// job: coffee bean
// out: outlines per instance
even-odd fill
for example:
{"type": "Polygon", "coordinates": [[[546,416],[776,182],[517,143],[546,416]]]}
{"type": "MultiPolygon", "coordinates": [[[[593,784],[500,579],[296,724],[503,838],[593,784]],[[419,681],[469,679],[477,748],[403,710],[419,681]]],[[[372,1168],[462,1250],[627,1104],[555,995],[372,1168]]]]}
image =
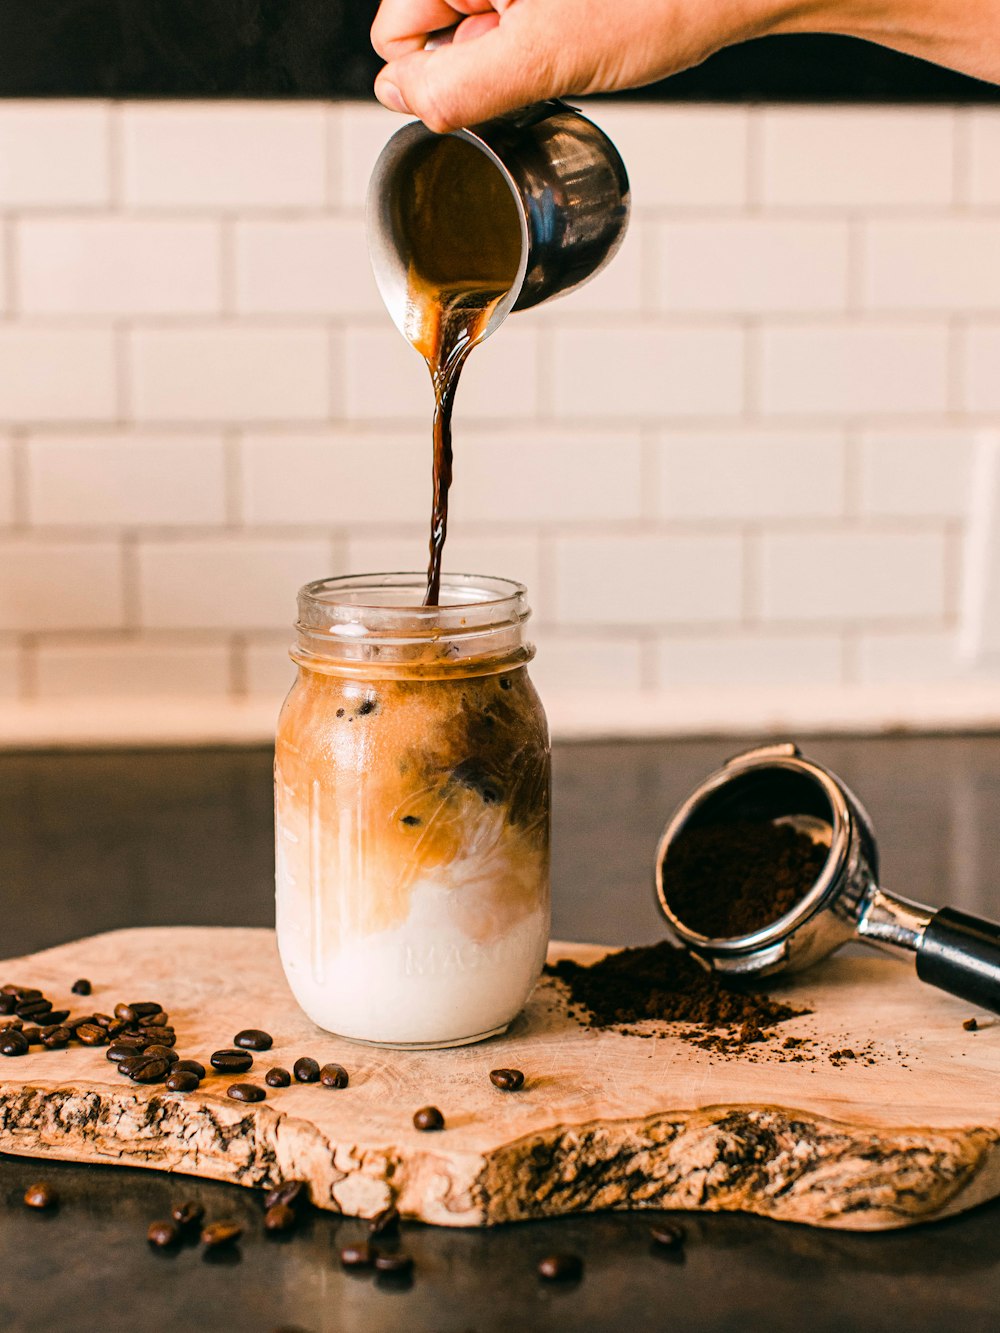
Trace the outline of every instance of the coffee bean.
{"type": "Polygon", "coordinates": [[[499,1089],[505,1091],[519,1091],[524,1085],[524,1075],[521,1070],[509,1068],[500,1068],[491,1071],[489,1076],[492,1083],[499,1089]]]}
{"type": "Polygon", "coordinates": [[[543,1258],[538,1265],[538,1272],[540,1277],[548,1281],[568,1281],[577,1280],[582,1276],[583,1268],[583,1262],[579,1256],[569,1253],[558,1253],[543,1258]]]}
{"type": "Polygon", "coordinates": [[[173,1220],[179,1227],[187,1229],[200,1225],[204,1217],[204,1207],[199,1203],[192,1201],[185,1201],[171,1207],[171,1216],[173,1220]]]}
{"type": "Polygon", "coordinates": [[[264,1218],[264,1226],[266,1231],[274,1233],[288,1232],[296,1226],[297,1216],[293,1208],[285,1204],[277,1203],[266,1210],[264,1218]]]}
{"type": "Polygon", "coordinates": [[[235,1046],[259,1052],[269,1050],[273,1044],[273,1038],[265,1031],[257,1029],[245,1029],[236,1034],[234,1041],[235,1046]]]}
{"type": "Polygon", "coordinates": [[[109,1034],[109,1038],[113,1038],[119,1035],[128,1035],[126,1025],[117,1020],[114,1020],[106,1025],[106,1030],[109,1034]]]}
{"type": "Polygon", "coordinates": [[[227,1096],[231,1099],[247,1103],[260,1102],[266,1098],[266,1091],[257,1085],[242,1082],[231,1085],[227,1090],[227,1096]]]}
{"type": "Polygon", "coordinates": [[[264,1199],[265,1208],[268,1209],[279,1204],[299,1208],[308,1202],[308,1182],[301,1180],[289,1180],[269,1190],[264,1199]]]}
{"type": "Polygon", "coordinates": [[[22,1034],[29,1046],[41,1044],[40,1029],[36,1026],[30,1025],[22,1028],[22,1034]]]}
{"type": "Polygon", "coordinates": [[[179,1062],[179,1058],[175,1051],[170,1047],[154,1043],[145,1048],[143,1054],[147,1057],[153,1057],[166,1060],[169,1066],[173,1067],[179,1062]]]}
{"type": "Polygon", "coordinates": [[[169,1015],[163,1011],[158,1012],[144,1017],[142,1023],[144,1027],[160,1027],[169,1026],[169,1015]]]}
{"type": "Polygon", "coordinates": [[[145,1053],[140,1058],[142,1062],[141,1067],[130,1075],[133,1080],[145,1084],[161,1082],[170,1071],[169,1061],[156,1057],[151,1058],[145,1053]]]}
{"type": "Polygon", "coordinates": [[[92,1021],[107,1030],[115,1021],[112,1016],[102,1013],[95,1013],[92,1017],[92,1021]]]}
{"type": "Polygon", "coordinates": [[[37,1021],[52,1010],[52,1002],[46,999],[38,998],[19,1002],[15,1008],[15,1013],[22,1018],[37,1021]]]}
{"type": "Polygon", "coordinates": [[[413,1123],[416,1129],[427,1132],[443,1130],[445,1126],[445,1120],[439,1109],[434,1106],[428,1106],[418,1110],[413,1117],[413,1123]]]}
{"type": "Polygon", "coordinates": [[[335,1089],[342,1089],[348,1087],[349,1077],[347,1071],[340,1065],[336,1063],[331,1063],[322,1067],[320,1071],[320,1079],[323,1085],[335,1089]]]}
{"type": "Polygon", "coordinates": [[[397,1233],[399,1228],[400,1215],[395,1205],[389,1205],[374,1216],[369,1223],[369,1229],[371,1237],[389,1236],[397,1233]]]}
{"type": "Polygon", "coordinates": [[[681,1248],[685,1240],[685,1232],[681,1226],[670,1223],[662,1223],[650,1228],[650,1237],[654,1244],[661,1249],[674,1250],[681,1248]]]}
{"type": "Polygon", "coordinates": [[[312,1083],[318,1081],[320,1074],[320,1068],[317,1062],[310,1057],[301,1057],[294,1062],[293,1071],[295,1079],[302,1083],[312,1083]]]}
{"type": "Polygon", "coordinates": [[[0,1015],[10,1015],[14,1014],[17,1003],[17,997],[13,994],[0,993],[0,1015]]]}
{"type": "Polygon", "coordinates": [[[50,1026],[59,1025],[64,1025],[69,1016],[70,1011],[66,1009],[58,1010],[50,1009],[44,1016],[45,1023],[50,1026]]]}
{"type": "Polygon", "coordinates": [[[223,1048],[213,1053],[210,1058],[210,1062],[214,1069],[223,1073],[243,1073],[250,1069],[253,1063],[253,1057],[249,1052],[233,1048],[223,1048]]]}
{"type": "Polygon", "coordinates": [[[182,1059],[177,1062],[172,1072],[187,1072],[195,1074],[199,1079],[203,1079],[206,1075],[206,1071],[204,1066],[201,1062],[190,1059],[182,1059]]]}
{"type": "Polygon", "coordinates": [[[92,984],[87,978],[80,978],[72,985],[71,989],[72,993],[86,996],[92,994],[92,984]]]}
{"type": "Polygon", "coordinates": [[[272,1087],[289,1087],[291,1080],[291,1076],[288,1070],[281,1067],[273,1067],[266,1072],[265,1077],[265,1082],[272,1087]]]}
{"type": "Polygon", "coordinates": [[[42,1044],[49,1049],[61,1049],[67,1046],[72,1037],[72,1033],[67,1027],[57,1026],[42,1034],[42,1044]]]}
{"type": "Polygon", "coordinates": [[[167,1061],[159,1058],[149,1058],[144,1054],[131,1059],[119,1062],[119,1070],[127,1074],[129,1078],[138,1083],[149,1084],[162,1081],[170,1069],[167,1061]]]}
{"type": "Polygon", "coordinates": [[[14,1029],[4,1029],[0,1034],[0,1055],[11,1057],[26,1055],[30,1046],[24,1032],[14,1029]]]}
{"type": "Polygon", "coordinates": [[[129,1054],[116,1060],[119,1073],[128,1076],[136,1068],[141,1067],[143,1060],[142,1052],[130,1052],[129,1054]]]}
{"type": "Polygon", "coordinates": [[[111,1041],[106,1052],[106,1060],[118,1063],[126,1059],[141,1054],[146,1044],[144,1040],[122,1037],[111,1041]]]}
{"type": "Polygon", "coordinates": [[[340,1251],[339,1255],[341,1264],[346,1268],[353,1269],[363,1269],[372,1267],[374,1255],[370,1245],[366,1242],[361,1242],[356,1244],[344,1246],[340,1251]]]}
{"type": "Polygon", "coordinates": [[[27,988],[10,984],[2,986],[2,994],[13,994],[19,1001],[22,1000],[42,998],[43,994],[41,990],[33,988],[27,988]]]}
{"type": "Polygon", "coordinates": [[[147,1241],[155,1247],[163,1249],[175,1246],[180,1241],[180,1231],[173,1221],[160,1220],[152,1222],[149,1226],[147,1232],[147,1241]]]}
{"type": "Polygon", "coordinates": [[[176,1034],[172,1028],[139,1028],[135,1034],[141,1037],[148,1042],[172,1047],[176,1044],[176,1034]]]}
{"type": "Polygon", "coordinates": [[[127,1004],[121,1003],[116,1005],[114,1012],[116,1018],[127,1023],[139,1022],[144,1018],[162,1012],[162,1006],[156,1002],[131,1002],[127,1004]]]}
{"type": "Polygon", "coordinates": [[[74,1029],[74,1034],[77,1040],[86,1046],[104,1046],[108,1040],[107,1034],[102,1026],[92,1023],[84,1023],[74,1029]]]}
{"type": "Polygon", "coordinates": [[[195,1091],[200,1085],[200,1080],[196,1074],[190,1071],[178,1070],[175,1066],[168,1074],[165,1080],[165,1086],[168,1091],[185,1093],[195,1091]]]}
{"type": "Polygon", "coordinates": [[[58,1195],[54,1188],[44,1181],[31,1185],[23,1196],[24,1203],[29,1207],[37,1209],[47,1209],[54,1208],[59,1202],[58,1195]]]}
{"type": "Polygon", "coordinates": [[[409,1274],[413,1268],[413,1258],[407,1254],[401,1252],[381,1253],[375,1254],[374,1261],[375,1269],[380,1273],[398,1275],[409,1274]]]}
{"type": "Polygon", "coordinates": [[[201,1239],[206,1248],[213,1249],[234,1243],[242,1234],[243,1228],[239,1223],[229,1220],[222,1220],[213,1223],[204,1228],[201,1233],[201,1239]]]}

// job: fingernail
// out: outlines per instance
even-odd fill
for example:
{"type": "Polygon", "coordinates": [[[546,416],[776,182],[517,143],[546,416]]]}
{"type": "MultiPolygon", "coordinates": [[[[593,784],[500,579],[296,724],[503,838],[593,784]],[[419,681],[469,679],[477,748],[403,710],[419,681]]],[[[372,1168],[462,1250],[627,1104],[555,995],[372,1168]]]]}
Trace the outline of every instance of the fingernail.
{"type": "Polygon", "coordinates": [[[387,81],[382,81],[376,90],[379,101],[387,108],[400,113],[409,114],[410,110],[397,86],[387,81]]]}

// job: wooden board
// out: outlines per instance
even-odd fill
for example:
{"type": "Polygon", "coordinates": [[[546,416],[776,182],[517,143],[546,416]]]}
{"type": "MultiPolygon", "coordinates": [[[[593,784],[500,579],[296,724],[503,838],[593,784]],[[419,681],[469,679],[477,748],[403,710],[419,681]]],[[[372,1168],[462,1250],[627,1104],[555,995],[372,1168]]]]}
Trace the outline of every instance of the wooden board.
{"type": "MultiPolygon", "coordinates": [[[[744,1210],[791,1221],[851,1229],[893,1228],[953,1213],[1000,1194],[1000,1026],[964,1032],[969,1007],[919,984],[909,966],[878,956],[840,957],[773,991],[815,1011],[782,1025],[781,1033],[809,1039],[794,1052],[778,1044],[730,1057],[696,1048],[665,1026],[651,1039],[583,1028],[569,1013],[559,984],[545,979],[508,1034],[477,1046],[434,1052],[386,1052],[323,1034],[299,1011],[285,985],[271,931],[164,927],[112,932],[0,965],[0,981],[40,987],[59,1003],[108,1012],[121,1000],[158,999],[172,1014],[181,1054],[204,1061],[244,1026],[264,1027],[276,1037],[273,1051],[257,1057],[249,1078],[262,1083],[266,1068],[307,1055],[344,1064],[352,1081],[342,1092],[311,1084],[269,1091],[263,1104],[238,1104],[224,1095],[232,1077],[215,1076],[187,1096],[128,1083],[99,1050],[77,1047],[0,1060],[0,1150],[15,1154],[156,1168],[259,1186],[307,1176],[318,1206],[367,1217],[394,1201],[404,1214],[437,1224],[471,1226],[598,1209],[680,1208],[744,1210]],[[500,1065],[524,1069],[525,1089],[514,1095],[493,1088],[487,1073],[500,1065]],[[411,1126],[413,1110],[432,1102],[448,1122],[442,1133],[420,1133],[411,1126]],[[95,983],[89,1001],[68,993],[78,975],[95,983]],[[829,1058],[848,1046],[862,1059],[829,1058]]],[[[554,944],[551,955],[593,960],[604,951],[591,946],[554,944]]]]}

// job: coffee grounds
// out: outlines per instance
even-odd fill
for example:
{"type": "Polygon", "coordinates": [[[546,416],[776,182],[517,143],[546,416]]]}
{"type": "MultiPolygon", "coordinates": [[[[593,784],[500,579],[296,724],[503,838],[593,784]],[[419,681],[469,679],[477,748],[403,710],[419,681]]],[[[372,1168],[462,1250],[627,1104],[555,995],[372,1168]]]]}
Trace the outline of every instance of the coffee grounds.
{"type": "Polygon", "coordinates": [[[672,844],[663,864],[662,876],[668,904],[679,920],[690,929],[709,938],[722,939],[748,935],[773,923],[798,903],[818,879],[828,855],[828,848],[815,842],[808,835],[785,824],[747,822],[683,830],[672,844]]]}
{"type": "Polygon", "coordinates": [[[569,959],[546,966],[547,973],[559,979],[567,987],[573,1012],[587,1027],[628,1029],[648,1019],[687,1025],[678,1034],[684,1041],[726,1053],[770,1040],[775,1034],[768,1030],[776,1024],[811,1011],[773,1000],[765,994],[746,987],[723,983],[717,975],[706,971],[687,954],[665,942],[657,945],[620,950],[587,967],[569,959]]]}

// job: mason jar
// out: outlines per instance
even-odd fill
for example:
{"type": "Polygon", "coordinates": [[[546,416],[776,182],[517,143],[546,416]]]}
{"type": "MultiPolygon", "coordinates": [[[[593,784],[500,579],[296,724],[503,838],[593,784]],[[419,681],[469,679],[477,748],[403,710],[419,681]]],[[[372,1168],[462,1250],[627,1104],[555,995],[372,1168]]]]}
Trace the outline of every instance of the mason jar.
{"type": "Polygon", "coordinates": [[[281,711],[276,742],[276,917],[279,952],[290,987],[303,1010],[323,1029],[357,1040],[399,1047],[439,1047],[473,1042],[503,1031],[524,1005],[544,964],[550,924],[549,861],[550,751],[545,713],[527,672],[534,651],[523,635],[529,614],[524,586],[504,579],[445,574],[438,607],[421,605],[426,581],[421,573],[337,577],[309,584],[298,593],[297,641],[292,651],[299,673],[281,711]]]}

